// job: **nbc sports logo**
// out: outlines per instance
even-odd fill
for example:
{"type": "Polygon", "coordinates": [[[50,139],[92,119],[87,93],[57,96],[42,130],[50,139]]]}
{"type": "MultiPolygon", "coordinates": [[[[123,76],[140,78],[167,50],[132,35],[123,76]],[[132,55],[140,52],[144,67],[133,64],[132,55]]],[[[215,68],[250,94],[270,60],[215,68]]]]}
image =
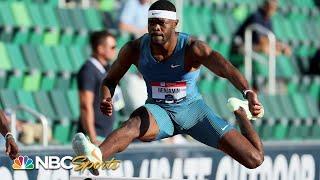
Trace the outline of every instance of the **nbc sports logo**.
{"type": "Polygon", "coordinates": [[[20,156],[15,159],[14,160],[12,167],[13,169],[17,170],[21,169],[22,170],[24,169],[29,170],[34,169],[34,164],[32,159],[27,156],[20,156]]]}

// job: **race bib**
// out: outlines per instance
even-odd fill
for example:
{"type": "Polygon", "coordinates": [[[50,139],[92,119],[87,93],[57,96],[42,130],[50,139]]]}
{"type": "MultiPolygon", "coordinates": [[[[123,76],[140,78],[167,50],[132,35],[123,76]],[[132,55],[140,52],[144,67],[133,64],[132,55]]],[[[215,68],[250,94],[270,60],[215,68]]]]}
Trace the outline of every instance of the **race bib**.
{"type": "Polygon", "coordinates": [[[152,98],[156,101],[154,102],[163,103],[176,103],[180,102],[185,99],[186,95],[187,95],[186,90],[186,82],[169,82],[171,83],[165,82],[151,82],[152,92],[152,98]]]}

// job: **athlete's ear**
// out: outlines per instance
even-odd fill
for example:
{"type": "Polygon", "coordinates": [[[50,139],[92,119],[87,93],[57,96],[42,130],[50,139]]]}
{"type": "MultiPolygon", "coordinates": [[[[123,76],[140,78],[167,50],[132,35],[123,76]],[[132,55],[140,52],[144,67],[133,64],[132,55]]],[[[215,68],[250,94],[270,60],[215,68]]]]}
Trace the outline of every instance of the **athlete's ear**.
{"type": "Polygon", "coordinates": [[[175,23],[176,28],[179,23],[179,21],[178,18],[175,22],[175,23]]]}
{"type": "Polygon", "coordinates": [[[173,22],[174,28],[176,28],[179,22],[179,20],[174,20],[174,24],[173,22]]]}

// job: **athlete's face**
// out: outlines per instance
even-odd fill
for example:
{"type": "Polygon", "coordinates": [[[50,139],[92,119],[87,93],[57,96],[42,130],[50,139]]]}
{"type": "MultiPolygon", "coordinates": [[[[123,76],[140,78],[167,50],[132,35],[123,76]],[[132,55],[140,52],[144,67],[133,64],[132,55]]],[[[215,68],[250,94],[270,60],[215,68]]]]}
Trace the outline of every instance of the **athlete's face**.
{"type": "Polygon", "coordinates": [[[177,26],[178,22],[178,20],[172,20],[160,18],[149,18],[148,21],[148,30],[151,37],[151,39],[152,43],[159,44],[164,44],[170,40],[172,35],[174,35],[176,26],[177,26]]]}

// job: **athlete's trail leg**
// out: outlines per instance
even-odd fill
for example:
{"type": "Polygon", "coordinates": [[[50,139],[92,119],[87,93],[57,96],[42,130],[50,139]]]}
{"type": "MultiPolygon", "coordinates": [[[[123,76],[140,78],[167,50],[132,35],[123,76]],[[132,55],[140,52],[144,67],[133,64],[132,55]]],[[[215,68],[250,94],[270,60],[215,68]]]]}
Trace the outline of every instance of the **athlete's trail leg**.
{"type": "Polygon", "coordinates": [[[135,139],[139,139],[143,141],[151,141],[155,139],[159,133],[159,129],[157,124],[154,118],[150,112],[144,107],[140,107],[132,113],[128,121],[126,121],[122,127],[112,132],[102,143],[99,147],[102,153],[104,161],[109,158],[109,157],[118,152],[125,150],[130,143],[135,139]]]}
{"type": "Polygon", "coordinates": [[[264,152],[262,143],[258,135],[254,129],[250,121],[247,117],[244,110],[241,108],[234,112],[235,115],[241,130],[241,135],[237,130],[233,130],[225,134],[222,138],[219,143],[219,148],[226,153],[248,168],[252,169],[257,167],[262,164],[264,157],[264,152]]]}

